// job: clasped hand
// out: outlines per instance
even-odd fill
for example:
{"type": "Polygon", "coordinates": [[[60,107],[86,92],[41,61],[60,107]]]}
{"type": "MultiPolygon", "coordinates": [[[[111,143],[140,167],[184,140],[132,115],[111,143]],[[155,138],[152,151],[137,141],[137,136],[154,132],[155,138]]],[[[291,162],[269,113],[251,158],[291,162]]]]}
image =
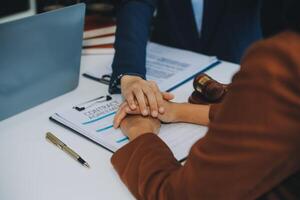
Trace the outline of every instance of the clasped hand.
{"type": "MultiPolygon", "coordinates": [[[[144,116],[141,111],[139,107],[133,110],[129,106],[127,101],[125,101],[121,104],[117,113],[114,119],[114,127],[116,128],[120,127],[123,133],[128,136],[130,140],[132,140],[141,135],[147,133],[151,133],[158,134],[161,122],[168,123],[173,122],[175,118],[175,109],[172,108],[176,105],[168,100],[173,99],[173,95],[169,93],[161,93],[164,99],[162,104],[165,110],[163,114],[158,113],[157,117],[148,116],[144,116]]],[[[150,107],[147,101],[145,109],[150,113],[150,107]]]]}
{"type": "Polygon", "coordinates": [[[197,105],[186,103],[174,103],[170,101],[175,97],[171,93],[160,92],[155,82],[144,80],[138,77],[125,77],[121,79],[121,87],[122,93],[126,100],[121,105],[114,119],[114,127],[116,128],[121,127],[121,130],[132,140],[141,135],[147,133],[158,133],[161,122],[167,123],[182,122],[208,126],[210,120],[209,119],[210,105],[197,105]]]}
{"type": "Polygon", "coordinates": [[[157,134],[159,130],[161,122],[172,122],[173,118],[173,113],[171,112],[173,104],[169,101],[175,97],[169,93],[162,93],[159,89],[155,82],[151,81],[144,80],[138,77],[125,76],[121,80],[121,90],[125,100],[120,106],[118,111],[114,119],[114,127],[116,128],[121,127],[122,132],[128,136],[131,141],[140,135],[147,133],[153,133],[157,134]]]}

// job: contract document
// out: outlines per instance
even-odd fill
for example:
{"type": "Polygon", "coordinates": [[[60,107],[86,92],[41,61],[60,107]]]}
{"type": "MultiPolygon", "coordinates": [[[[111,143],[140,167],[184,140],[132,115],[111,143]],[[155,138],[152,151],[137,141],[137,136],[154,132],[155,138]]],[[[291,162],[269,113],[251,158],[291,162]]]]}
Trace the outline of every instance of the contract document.
{"type": "MultiPolygon", "coordinates": [[[[220,61],[215,57],[208,56],[201,54],[185,50],[169,47],[155,43],[149,42],[147,46],[146,61],[146,79],[156,81],[161,91],[170,91],[178,87],[182,84],[192,79],[197,73],[203,72],[220,63],[220,61]]],[[[104,75],[111,75],[112,71],[111,66],[112,61],[105,66],[101,66],[97,64],[97,56],[89,56],[90,61],[86,60],[87,64],[85,73],[89,76],[94,77],[100,79],[104,75]]]]}
{"type": "MultiPolygon", "coordinates": [[[[120,95],[112,95],[98,98],[91,101],[84,102],[56,113],[50,117],[51,119],[64,125],[99,144],[110,151],[114,152],[129,142],[128,137],[123,134],[120,129],[113,129],[113,119],[117,111],[119,106],[122,102],[122,99],[120,95]]],[[[162,124],[160,131],[158,136],[167,144],[178,161],[183,160],[187,156],[192,145],[206,133],[207,128],[203,126],[184,123],[178,123],[174,124],[162,124]]]]}
{"type": "MultiPolygon", "coordinates": [[[[114,152],[129,142],[128,138],[118,129],[113,129],[113,119],[119,107],[123,100],[121,95],[108,95],[83,102],[55,113],[51,117],[51,119],[68,127],[99,144],[110,151],[114,152]]],[[[161,91],[172,91],[173,95],[183,97],[187,100],[194,88],[185,89],[182,92],[180,86],[192,79],[198,73],[206,71],[220,63],[216,57],[207,56],[189,51],[173,48],[150,42],[147,46],[146,68],[147,70],[146,79],[156,81],[161,91]]],[[[175,123],[173,124],[162,124],[160,131],[158,136],[167,144],[173,153],[177,160],[183,160],[187,156],[192,145],[198,140],[205,135],[207,128],[203,126],[184,123],[175,123]]],[[[106,63],[106,66],[100,66],[99,57],[95,56],[83,57],[85,63],[85,73],[96,78],[100,78],[104,75],[111,75],[111,67],[112,57],[108,60],[101,60],[101,63],[106,63]]]]}

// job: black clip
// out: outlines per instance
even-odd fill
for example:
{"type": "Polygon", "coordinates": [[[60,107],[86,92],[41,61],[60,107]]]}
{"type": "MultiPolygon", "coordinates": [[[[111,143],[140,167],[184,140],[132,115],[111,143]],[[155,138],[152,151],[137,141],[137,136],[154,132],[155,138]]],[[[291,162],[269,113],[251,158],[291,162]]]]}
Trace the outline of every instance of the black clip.
{"type": "Polygon", "coordinates": [[[76,106],[72,107],[75,109],[80,112],[81,111],[82,111],[96,104],[101,103],[106,101],[110,101],[112,98],[111,96],[107,95],[106,96],[102,96],[88,101],[80,104],[76,106]],[[104,98],[106,99],[103,99],[104,98]]]}
{"type": "Polygon", "coordinates": [[[111,75],[107,74],[101,76],[101,78],[96,77],[86,73],[81,74],[83,75],[83,76],[88,78],[99,82],[104,84],[109,85],[111,77],[111,75]]]}

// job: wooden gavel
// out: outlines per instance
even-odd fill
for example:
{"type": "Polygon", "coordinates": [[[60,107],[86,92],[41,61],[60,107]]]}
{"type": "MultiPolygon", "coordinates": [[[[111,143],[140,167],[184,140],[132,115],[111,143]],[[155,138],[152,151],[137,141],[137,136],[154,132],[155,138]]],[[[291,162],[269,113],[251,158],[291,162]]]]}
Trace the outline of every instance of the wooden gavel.
{"type": "Polygon", "coordinates": [[[213,79],[209,76],[206,74],[200,74],[195,77],[193,84],[194,90],[195,90],[189,98],[189,102],[195,104],[204,104],[217,103],[221,101],[225,96],[227,92],[227,87],[228,85],[220,83],[213,79]]]}

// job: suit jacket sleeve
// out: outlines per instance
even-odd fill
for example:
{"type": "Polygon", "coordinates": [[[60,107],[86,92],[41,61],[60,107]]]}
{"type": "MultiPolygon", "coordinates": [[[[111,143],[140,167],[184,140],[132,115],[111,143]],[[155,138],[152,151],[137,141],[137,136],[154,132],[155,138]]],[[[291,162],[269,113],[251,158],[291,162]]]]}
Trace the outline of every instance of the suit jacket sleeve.
{"type": "Polygon", "coordinates": [[[234,77],[228,93],[215,115],[213,121],[210,123],[208,133],[192,147],[186,162],[183,166],[176,160],[169,149],[160,138],[153,134],[148,134],[141,136],[116,152],[112,158],[112,163],[122,180],[133,194],[139,199],[255,199],[277,187],[285,179],[299,170],[299,151],[300,137],[299,133],[300,87],[299,81],[300,75],[300,36],[292,32],[285,32],[275,37],[255,44],[243,59],[241,70],[234,77]]]}
{"type": "Polygon", "coordinates": [[[118,76],[122,74],[135,75],[145,78],[146,70],[145,66],[146,48],[147,42],[149,37],[150,25],[151,20],[153,16],[154,11],[156,4],[156,0],[123,0],[118,11],[117,16],[117,23],[116,38],[114,46],[115,50],[115,55],[113,61],[112,68],[113,72],[110,85],[110,93],[117,93],[121,91],[116,87],[119,83],[118,76]]]}

